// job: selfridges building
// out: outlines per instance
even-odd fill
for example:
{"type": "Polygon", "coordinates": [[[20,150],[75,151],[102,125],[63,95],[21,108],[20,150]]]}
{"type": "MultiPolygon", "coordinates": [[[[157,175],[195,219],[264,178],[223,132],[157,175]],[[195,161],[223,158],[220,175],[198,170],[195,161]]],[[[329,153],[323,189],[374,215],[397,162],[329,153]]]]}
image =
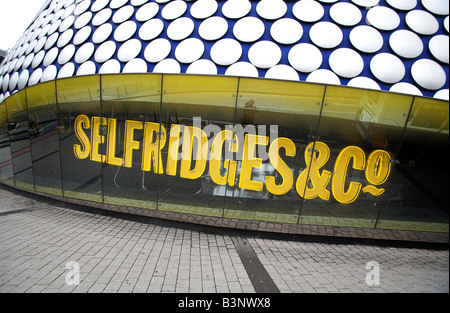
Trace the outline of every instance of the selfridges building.
{"type": "Polygon", "coordinates": [[[449,185],[449,0],[293,0],[227,0],[170,1],[164,0],[47,0],[29,27],[8,52],[0,67],[0,181],[4,188],[13,188],[63,201],[101,209],[105,212],[121,212],[153,218],[217,227],[289,234],[439,242],[448,243],[449,185]]]}

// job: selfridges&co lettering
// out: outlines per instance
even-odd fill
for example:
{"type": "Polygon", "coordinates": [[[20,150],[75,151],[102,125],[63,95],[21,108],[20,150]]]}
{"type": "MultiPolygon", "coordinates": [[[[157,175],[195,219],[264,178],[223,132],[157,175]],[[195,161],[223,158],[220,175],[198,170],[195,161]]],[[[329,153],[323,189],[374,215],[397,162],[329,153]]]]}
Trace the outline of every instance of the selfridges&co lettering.
{"type": "Polygon", "coordinates": [[[122,147],[117,147],[117,120],[113,118],[79,115],[75,121],[75,132],[80,144],[73,144],[74,155],[79,159],[83,159],[131,168],[133,164],[133,153],[138,150],[142,150],[141,170],[176,176],[179,166],[179,177],[189,179],[197,179],[204,175],[209,161],[209,175],[214,184],[234,186],[237,184],[239,188],[261,192],[265,186],[271,194],[280,196],[285,194],[294,186],[297,193],[302,199],[312,199],[319,198],[325,201],[330,200],[331,194],[339,203],[350,203],[355,202],[361,191],[378,197],[386,191],[382,186],[389,178],[393,156],[390,152],[383,150],[374,150],[367,156],[361,148],[356,146],[348,146],[341,150],[336,159],[332,172],[323,168],[329,160],[331,150],[324,142],[316,141],[310,143],[300,152],[291,139],[284,137],[269,138],[268,136],[250,133],[240,134],[234,131],[238,127],[217,131],[209,139],[206,132],[199,127],[171,124],[169,135],[164,124],[131,120],[126,120],[124,125],[123,146],[123,155],[117,156],[122,147]],[[263,182],[252,180],[252,170],[260,168],[264,161],[268,161],[282,179],[277,181],[274,176],[266,176],[263,182]],[[286,158],[293,157],[302,152],[306,166],[296,178],[280,154],[282,148],[286,158]],[[350,171],[364,171],[365,183],[350,180],[350,171]],[[135,139],[135,131],[143,131],[143,142],[135,139]],[[168,149],[167,160],[163,162],[162,149],[168,149]],[[106,144],[102,155],[100,144],[106,144]]]}

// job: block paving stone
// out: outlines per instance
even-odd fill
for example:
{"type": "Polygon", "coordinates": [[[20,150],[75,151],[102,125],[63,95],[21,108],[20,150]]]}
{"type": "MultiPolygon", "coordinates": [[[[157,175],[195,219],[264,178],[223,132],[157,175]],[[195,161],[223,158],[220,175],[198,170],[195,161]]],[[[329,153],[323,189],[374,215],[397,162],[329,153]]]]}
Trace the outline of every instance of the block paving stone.
{"type": "Polygon", "coordinates": [[[445,249],[415,248],[355,244],[296,241],[252,236],[240,237],[233,234],[207,233],[203,231],[141,222],[71,209],[27,196],[0,185],[0,293],[253,293],[257,290],[286,293],[373,293],[394,292],[449,293],[449,251],[445,249]],[[371,285],[366,284],[366,277],[371,278],[373,267],[367,268],[368,262],[378,263],[379,284],[371,285]],[[79,264],[79,284],[69,284],[76,277],[71,275],[72,267],[65,267],[70,260],[79,264]],[[255,262],[255,267],[250,266],[244,262],[255,262]],[[263,286],[265,280],[273,285],[263,286]],[[255,283],[255,277],[263,277],[255,283]],[[249,258],[244,258],[243,253],[247,253],[249,258]]]}

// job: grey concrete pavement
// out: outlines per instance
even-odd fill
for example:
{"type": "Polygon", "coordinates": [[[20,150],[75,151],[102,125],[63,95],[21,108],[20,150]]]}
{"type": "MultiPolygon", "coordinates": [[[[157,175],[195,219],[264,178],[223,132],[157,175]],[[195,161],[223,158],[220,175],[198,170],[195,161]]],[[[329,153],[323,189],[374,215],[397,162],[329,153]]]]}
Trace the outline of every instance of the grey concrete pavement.
{"type": "Polygon", "coordinates": [[[284,293],[341,292],[345,293],[358,292],[370,293],[385,292],[449,292],[449,250],[416,248],[386,247],[358,244],[340,244],[294,241],[237,236],[230,234],[215,234],[169,226],[164,226],[75,210],[30,197],[0,185],[0,293],[44,292],[141,293],[240,293],[279,292],[284,293]]]}

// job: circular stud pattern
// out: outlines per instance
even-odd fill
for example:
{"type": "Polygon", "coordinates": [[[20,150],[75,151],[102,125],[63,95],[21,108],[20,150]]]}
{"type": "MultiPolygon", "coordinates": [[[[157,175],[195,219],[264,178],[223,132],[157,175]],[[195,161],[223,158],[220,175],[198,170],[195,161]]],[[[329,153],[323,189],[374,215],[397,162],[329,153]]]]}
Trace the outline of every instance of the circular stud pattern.
{"type": "Polygon", "coordinates": [[[148,62],[155,63],[159,62],[164,59],[168,56],[171,50],[171,45],[169,41],[167,39],[163,38],[158,38],[148,44],[144,52],[144,56],[145,58],[148,62]]]}
{"type": "Polygon", "coordinates": [[[274,22],[270,30],[270,34],[275,41],[281,44],[292,44],[298,42],[301,38],[303,34],[303,28],[300,23],[293,19],[288,18],[284,18],[278,20],[274,22]]]}
{"type": "Polygon", "coordinates": [[[76,33],[73,39],[73,43],[76,45],[80,45],[84,43],[88,38],[90,36],[91,32],[92,31],[90,26],[85,26],[76,33]]]}
{"type": "Polygon", "coordinates": [[[15,72],[16,71],[20,71],[19,70],[22,66],[25,59],[25,56],[21,56],[17,61],[14,67],[15,72]]]}
{"type": "Polygon", "coordinates": [[[134,58],[126,63],[122,71],[124,73],[147,73],[147,69],[148,67],[146,61],[142,59],[138,58],[134,58]]]}
{"type": "Polygon", "coordinates": [[[323,6],[319,3],[313,0],[300,0],[294,5],[292,10],[295,17],[300,20],[304,22],[315,22],[321,19],[324,14],[324,10],[323,6]]]}
{"type": "Polygon", "coordinates": [[[109,20],[112,15],[112,10],[108,8],[106,8],[96,14],[92,20],[92,24],[95,26],[99,26],[105,23],[109,20]]]}
{"type": "Polygon", "coordinates": [[[157,3],[151,2],[153,3],[148,3],[141,7],[141,9],[140,7],[136,13],[136,17],[137,21],[142,22],[144,22],[155,17],[158,14],[159,10],[159,6],[157,3]]]}
{"type": "Polygon", "coordinates": [[[237,21],[233,29],[233,34],[239,41],[244,42],[253,42],[259,39],[264,33],[265,27],[262,21],[255,17],[245,17],[237,21]]]}
{"type": "Polygon", "coordinates": [[[67,63],[63,66],[60,69],[58,73],[57,78],[64,78],[73,76],[75,72],[75,67],[74,63],[70,62],[68,63],[67,63]]]}
{"type": "Polygon", "coordinates": [[[393,84],[398,82],[404,77],[405,73],[405,67],[401,60],[397,57],[391,54],[387,53],[380,53],[373,57],[370,63],[370,67],[371,71],[376,78],[385,83],[393,84]]]}
{"type": "Polygon", "coordinates": [[[438,28],[439,28],[439,24],[435,17],[429,13],[425,11],[421,10],[414,10],[409,12],[408,12],[405,18],[405,21],[409,28],[410,28],[415,32],[421,35],[431,35],[437,32],[438,28]]]}
{"type": "Polygon", "coordinates": [[[118,26],[115,31],[114,34],[114,39],[119,42],[123,42],[131,38],[135,33],[137,29],[137,24],[133,21],[126,21],[118,26]]]}
{"type": "Polygon", "coordinates": [[[347,48],[342,48],[335,50],[330,54],[329,61],[330,68],[338,75],[345,78],[352,78],[358,76],[362,71],[364,67],[364,62],[361,56],[355,51],[351,49],[347,48]]]}
{"type": "Polygon", "coordinates": [[[74,57],[75,62],[79,64],[83,63],[89,59],[92,55],[95,49],[95,47],[93,43],[88,42],[79,48],[75,55],[75,59],[74,57]]]}
{"type": "Polygon", "coordinates": [[[315,46],[311,44],[306,43],[302,43],[293,47],[289,52],[288,59],[291,66],[300,72],[306,73],[310,73],[318,69],[321,65],[323,61],[323,57],[321,51],[315,46]]]}
{"type": "Polygon", "coordinates": [[[381,30],[386,31],[392,30],[398,27],[400,23],[400,17],[395,11],[390,8],[381,6],[377,6],[370,9],[367,13],[366,19],[368,23],[376,28],[381,30]]]}
{"type": "Polygon", "coordinates": [[[0,94],[1,100],[28,85],[45,81],[55,77],[68,77],[76,74],[143,72],[163,71],[196,74],[248,76],[290,80],[316,80],[320,82],[344,83],[352,87],[383,90],[408,94],[432,96],[449,93],[440,86],[448,83],[448,2],[440,0],[352,0],[348,1],[326,0],[298,0],[294,1],[272,0],[251,1],[245,0],[180,0],[176,1],[162,0],[50,0],[11,49],[0,66],[0,94]],[[434,76],[425,71],[426,64],[437,72],[434,76]],[[142,42],[137,50],[131,46],[136,40],[142,42]],[[399,19],[404,19],[405,24],[399,25],[399,19]],[[266,41],[266,49],[259,48],[266,41]]]}
{"type": "Polygon", "coordinates": [[[20,73],[18,83],[18,89],[22,89],[26,87],[30,75],[28,70],[24,70],[20,73]]]}
{"type": "Polygon", "coordinates": [[[33,51],[37,44],[37,40],[36,39],[32,41],[28,44],[28,45],[25,51],[25,52],[27,55],[31,53],[33,51]]]}
{"type": "Polygon", "coordinates": [[[438,60],[444,63],[449,64],[449,36],[447,35],[437,35],[430,39],[429,44],[429,49],[432,55],[438,60]]]}
{"type": "Polygon", "coordinates": [[[136,6],[140,6],[147,2],[149,0],[131,0],[131,5],[136,6]]]}
{"type": "Polygon", "coordinates": [[[193,62],[199,59],[203,54],[205,49],[202,41],[196,38],[188,38],[181,42],[177,47],[175,51],[175,56],[177,60],[181,63],[188,64],[193,62]]]}
{"type": "Polygon", "coordinates": [[[63,32],[70,28],[73,24],[75,20],[75,17],[72,15],[62,21],[58,29],[60,31],[58,32],[63,32]]]}
{"type": "Polygon", "coordinates": [[[274,20],[278,19],[282,17],[286,14],[287,10],[287,6],[285,2],[281,0],[260,0],[256,7],[257,14],[263,18],[269,20],[274,20]]]}
{"type": "Polygon", "coordinates": [[[99,63],[103,63],[110,59],[114,54],[116,50],[116,44],[112,41],[107,41],[103,43],[97,48],[97,49],[95,53],[95,58],[94,56],[95,61],[99,63]]]}
{"type": "Polygon", "coordinates": [[[223,15],[228,18],[233,19],[238,19],[243,17],[247,15],[250,11],[252,7],[250,1],[246,0],[228,0],[223,4],[222,11],[223,15]]]}
{"type": "Polygon", "coordinates": [[[187,74],[194,74],[213,75],[217,75],[217,68],[215,64],[211,61],[206,59],[202,59],[194,62],[190,65],[189,66],[186,71],[187,74]]]}
{"type": "Polygon", "coordinates": [[[416,58],[422,53],[423,49],[423,45],[422,41],[419,36],[412,32],[408,30],[398,30],[391,34],[389,38],[389,42],[390,46],[395,53],[400,56],[404,58],[416,58]]]}
{"type": "MultiPolygon", "coordinates": [[[[91,11],[93,12],[97,12],[101,10],[107,6],[109,2],[109,0],[95,0],[91,7],[91,11]]],[[[62,2],[59,3],[63,3],[63,0],[62,2]]]]}
{"type": "Polygon", "coordinates": [[[418,96],[422,96],[422,92],[415,86],[409,83],[404,82],[400,82],[393,85],[392,86],[389,90],[389,91],[393,92],[406,94],[418,96]]]}
{"type": "Polygon", "coordinates": [[[434,94],[433,98],[440,99],[440,100],[449,101],[449,89],[444,89],[440,90],[434,94]]]}
{"type": "Polygon", "coordinates": [[[410,10],[414,9],[417,5],[417,0],[386,0],[386,1],[390,6],[399,10],[409,11],[410,10]]]}
{"type": "Polygon", "coordinates": [[[66,46],[70,41],[72,38],[74,33],[72,29],[69,29],[65,31],[59,36],[57,43],[57,47],[61,48],[66,46]]]}
{"type": "Polygon", "coordinates": [[[80,66],[77,71],[76,75],[79,76],[86,75],[90,75],[95,74],[96,70],[96,66],[94,62],[90,61],[87,61],[80,65],[80,66]]]}
{"type": "Polygon", "coordinates": [[[74,45],[72,44],[69,45],[63,48],[58,57],[58,61],[57,59],[58,64],[63,65],[69,61],[74,55],[76,50],[74,45]]]}
{"type": "Polygon", "coordinates": [[[218,3],[214,0],[199,0],[195,2],[194,2],[190,10],[190,13],[194,18],[199,19],[204,19],[209,17],[213,15],[218,9],[218,3]]]}
{"type": "Polygon", "coordinates": [[[141,42],[137,39],[131,39],[127,41],[119,48],[117,56],[120,62],[127,62],[137,57],[139,54],[142,48],[142,46],[141,42]]]}
{"type": "Polygon", "coordinates": [[[299,76],[296,70],[291,67],[287,65],[281,64],[270,68],[266,73],[265,78],[274,79],[284,80],[299,81],[299,76]]]}
{"type": "Polygon", "coordinates": [[[91,5],[91,1],[89,0],[85,0],[80,2],[79,2],[75,9],[74,10],[74,15],[77,16],[82,14],[87,11],[87,10],[90,6],[91,5]]]}
{"type": "Polygon", "coordinates": [[[330,15],[333,20],[337,23],[344,26],[352,26],[358,24],[362,18],[362,14],[358,7],[350,3],[344,2],[339,2],[335,4],[330,8],[330,15]]]}
{"type": "Polygon", "coordinates": [[[87,25],[91,20],[92,18],[92,13],[90,12],[85,12],[75,20],[74,26],[76,29],[80,29],[87,25]]]}
{"type": "Polygon", "coordinates": [[[36,54],[35,55],[34,57],[31,65],[34,69],[38,67],[41,63],[42,62],[45,55],[45,51],[41,51],[36,54]]]}
{"type": "Polygon", "coordinates": [[[117,24],[119,24],[130,19],[133,16],[134,12],[134,7],[130,5],[125,5],[127,6],[124,6],[115,12],[112,18],[112,21],[117,24]]]}
{"type": "Polygon", "coordinates": [[[164,7],[161,13],[163,18],[166,20],[174,20],[180,17],[185,13],[187,9],[187,5],[186,2],[182,1],[171,1],[164,7]]]}
{"type": "Polygon", "coordinates": [[[38,84],[40,80],[41,79],[43,70],[40,68],[38,68],[31,74],[28,80],[28,86],[32,86],[38,84]]]}
{"type": "Polygon", "coordinates": [[[380,86],[372,79],[367,77],[362,76],[358,76],[350,80],[347,85],[350,87],[353,87],[366,89],[377,90],[381,90],[380,86]]]}
{"type": "Polygon", "coordinates": [[[253,77],[258,77],[258,71],[256,67],[252,64],[247,62],[237,62],[228,67],[225,73],[225,75],[232,76],[253,77]]]}
{"type": "Polygon", "coordinates": [[[194,28],[194,23],[190,18],[186,17],[181,17],[172,22],[169,26],[167,30],[167,34],[169,38],[173,40],[178,41],[182,40],[188,37],[193,32],[194,28]]]}
{"type": "Polygon", "coordinates": [[[47,38],[45,37],[43,37],[39,39],[34,49],[35,54],[36,53],[42,50],[43,49],[47,38]]]}
{"type": "Polygon", "coordinates": [[[251,63],[258,68],[267,69],[272,67],[279,63],[281,58],[282,54],[281,50],[278,45],[270,41],[260,41],[251,46],[248,53],[248,57],[251,63]]]}
{"type": "Polygon", "coordinates": [[[227,21],[223,18],[218,16],[214,16],[207,19],[200,24],[198,31],[201,38],[205,40],[210,41],[217,40],[224,36],[228,29],[228,25],[227,21]]]}
{"type": "Polygon", "coordinates": [[[164,28],[164,24],[162,20],[158,19],[151,19],[143,24],[140,28],[139,31],[139,37],[143,40],[151,40],[159,36],[163,30],[164,28]]]}
{"type": "Polygon", "coordinates": [[[154,67],[153,72],[156,73],[165,73],[169,74],[170,73],[177,74],[181,72],[181,67],[177,61],[173,59],[169,58],[161,61],[154,67]]]}
{"type": "MultiPolygon", "coordinates": [[[[343,38],[343,33],[341,29],[337,25],[330,22],[320,22],[315,24],[311,27],[309,35],[312,42],[318,46],[322,48],[328,49],[333,48],[337,46],[342,42],[343,38]]],[[[309,0],[302,0],[305,1],[311,1],[309,0]]]]}
{"type": "Polygon", "coordinates": [[[441,66],[436,62],[432,60],[426,59],[421,59],[413,63],[411,70],[411,74],[415,82],[422,87],[429,90],[437,90],[443,87],[447,79],[445,72],[441,66]]]}
{"type": "Polygon", "coordinates": [[[121,66],[119,62],[115,59],[112,59],[107,61],[100,67],[99,72],[101,74],[115,74],[120,73],[121,69],[121,66]]]}
{"type": "Polygon", "coordinates": [[[310,73],[306,79],[307,82],[317,83],[335,85],[340,85],[341,83],[339,78],[336,74],[329,70],[325,69],[319,69],[315,71],[311,73],[310,73]]]}
{"type": "Polygon", "coordinates": [[[113,28],[111,24],[107,23],[108,24],[104,24],[97,28],[92,37],[92,41],[96,44],[99,44],[103,42],[108,39],[111,34],[113,30],[113,28]]]}
{"type": "Polygon", "coordinates": [[[19,79],[19,74],[16,72],[14,72],[11,76],[9,82],[9,88],[10,90],[14,90],[15,89],[19,79]]]}
{"type": "Polygon", "coordinates": [[[242,48],[239,42],[233,39],[228,38],[222,39],[216,42],[211,48],[210,53],[212,59],[216,64],[225,66],[230,65],[238,61],[242,54],[242,48]]]}
{"type": "Polygon", "coordinates": [[[422,5],[429,11],[435,14],[440,15],[448,15],[449,13],[449,2],[444,0],[422,0],[422,5]]]}
{"type": "Polygon", "coordinates": [[[374,28],[370,26],[365,25],[361,25],[354,28],[350,33],[349,38],[352,45],[357,49],[362,52],[368,53],[372,53],[376,52],[382,48],[383,44],[383,38],[379,31],[374,28]]]}
{"type": "Polygon", "coordinates": [[[7,75],[3,76],[2,88],[5,93],[8,90],[9,86],[9,76],[10,78],[9,74],[5,74],[7,75]]]}
{"type": "Polygon", "coordinates": [[[40,81],[42,82],[46,82],[55,79],[57,75],[57,71],[58,71],[55,65],[51,65],[47,67],[46,67],[43,72],[40,81]]]}
{"type": "Polygon", "coordinates": [[[47,67],[48,66],[54,62],[58,56],[59,52],[59,49],[56,47],[53,48],[47,52],[45,56],[43,61],[43,65],[47,67]]]}
{"type": "Polygon", "coordinates": [[[376,6],[379,2],[379,0],[350,0],[355,4],[365,8],[370,8],[376,6]]]}
{"type": "Polygon", "coordinates": [[[110,4],[110,8],[115,9],[117,9],[125,5],[128,1],[129,0],[111,0],[110,4]]]}

